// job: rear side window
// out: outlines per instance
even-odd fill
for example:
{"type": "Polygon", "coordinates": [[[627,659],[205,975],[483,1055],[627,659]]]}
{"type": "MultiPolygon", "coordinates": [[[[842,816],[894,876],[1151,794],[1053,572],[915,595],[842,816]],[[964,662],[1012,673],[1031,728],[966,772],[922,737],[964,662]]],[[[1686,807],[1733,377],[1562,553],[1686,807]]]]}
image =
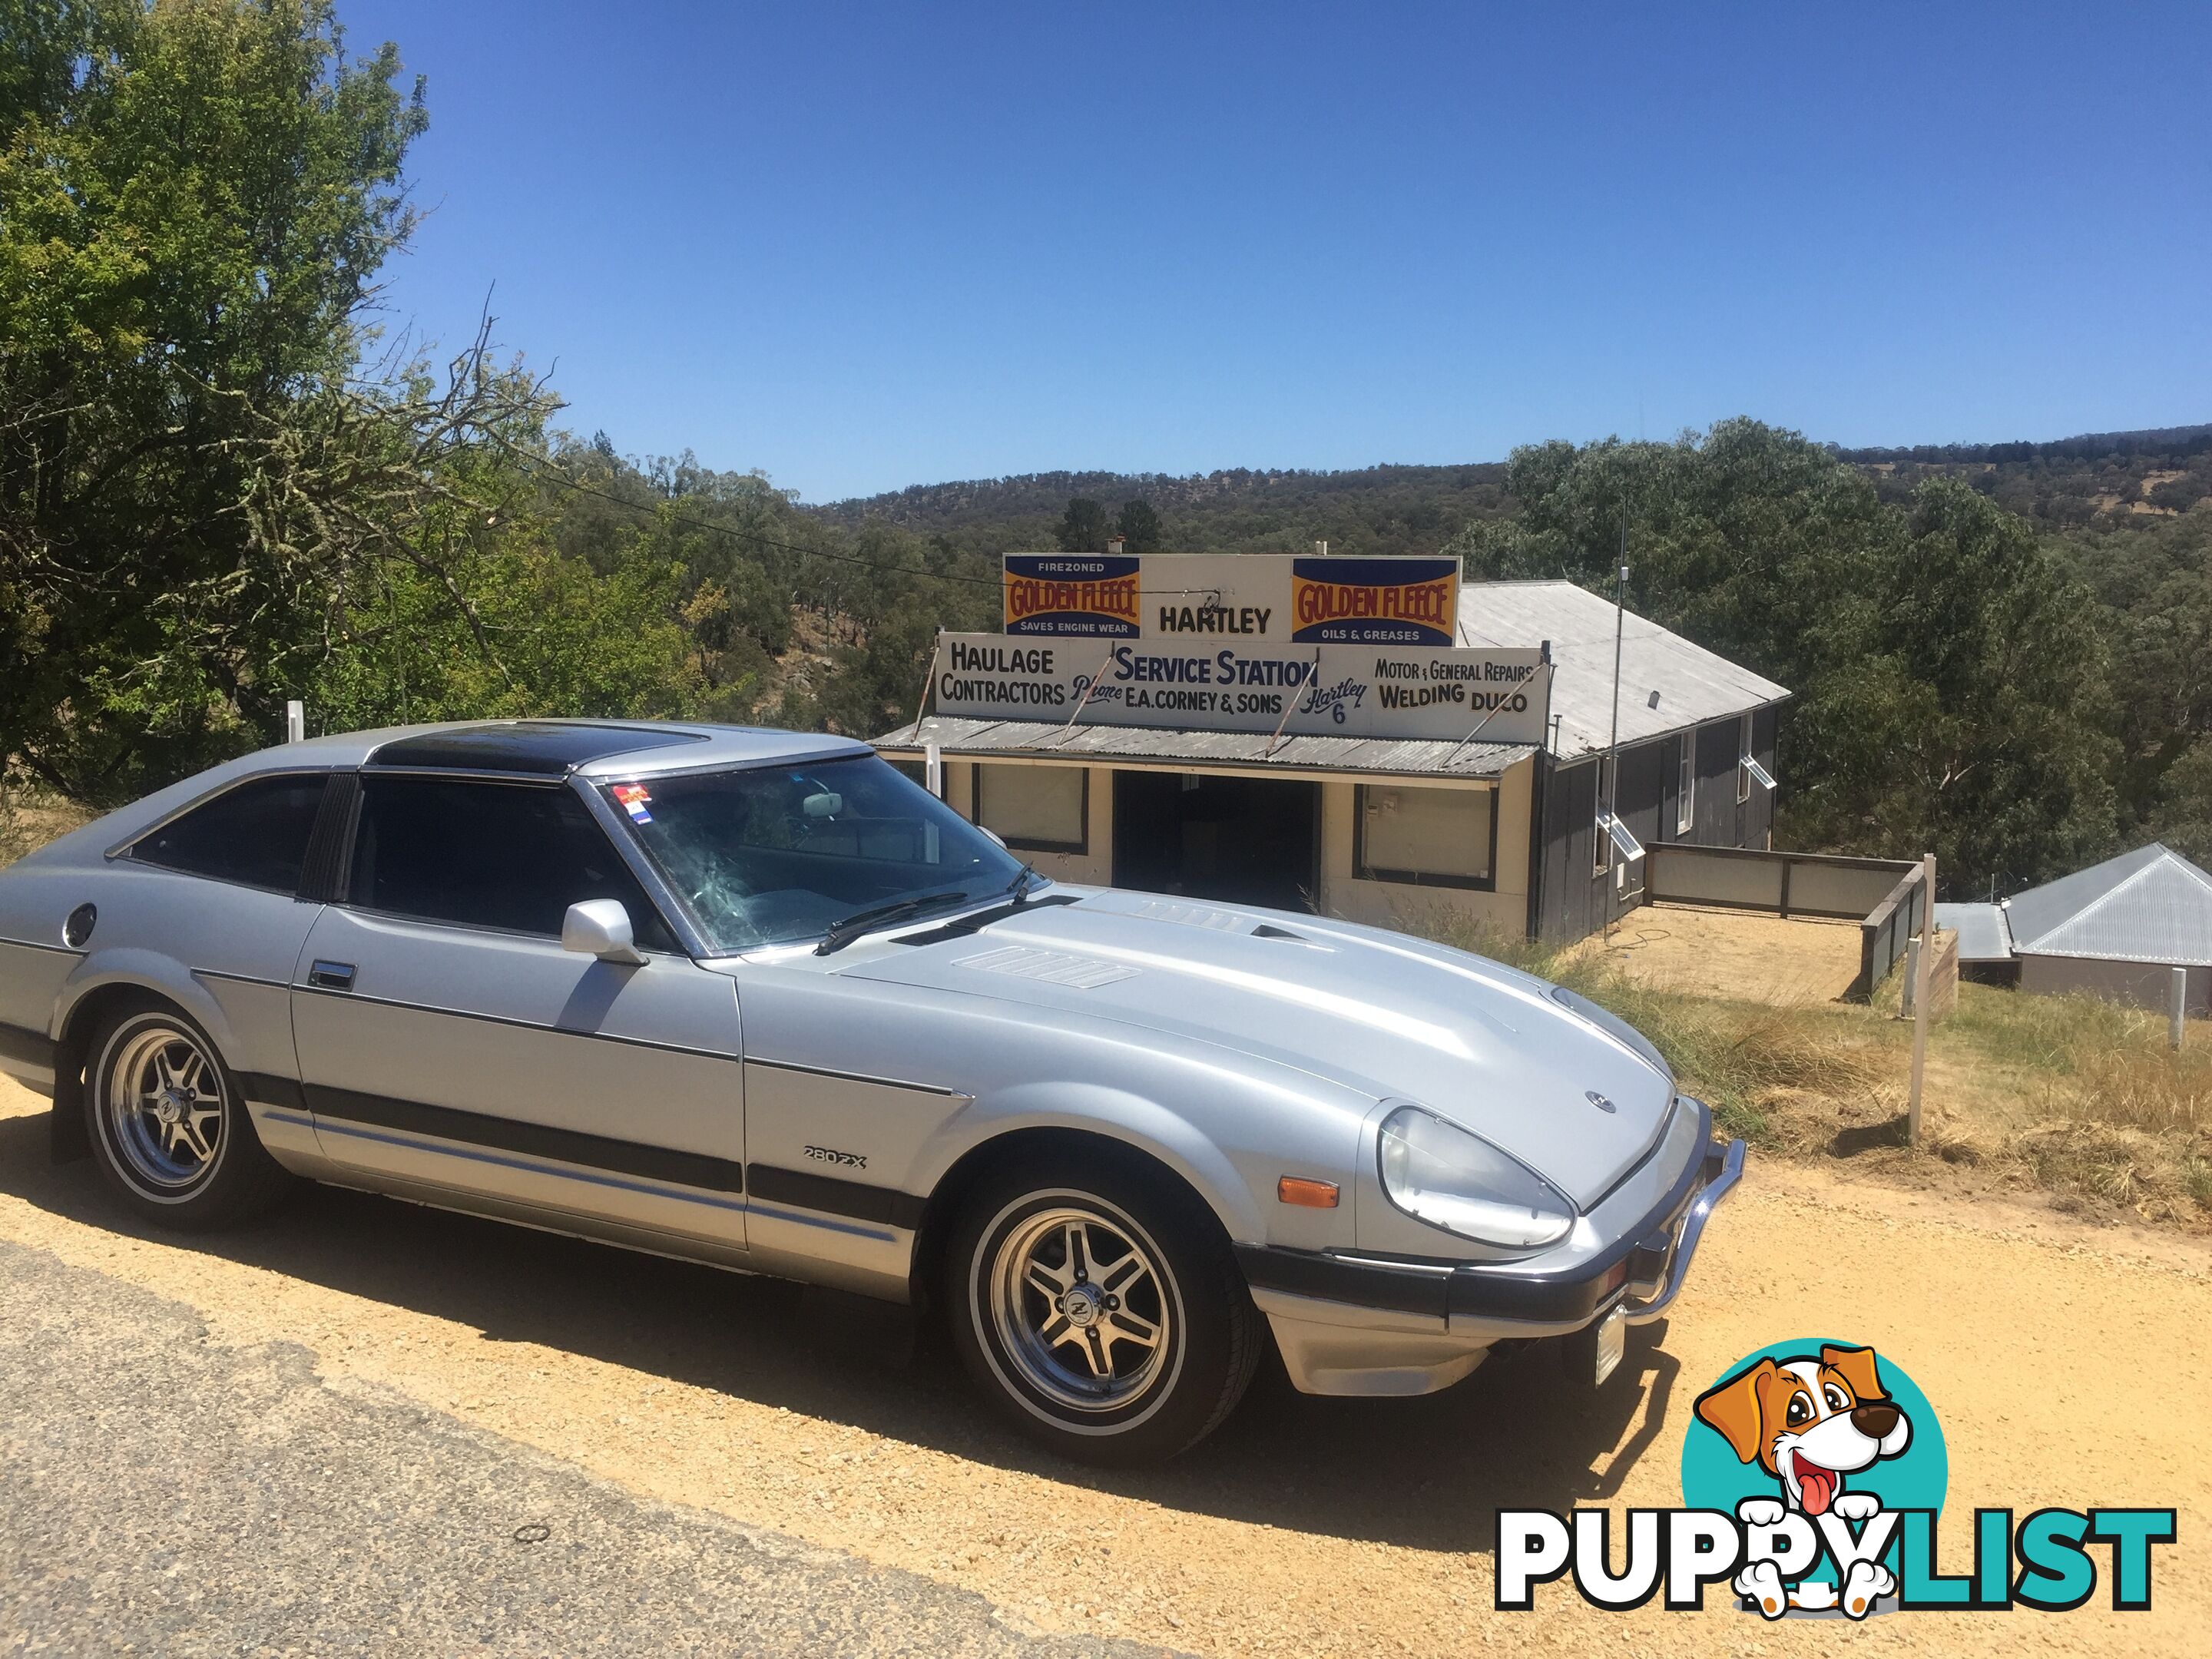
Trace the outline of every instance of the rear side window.
{"type": "Polygon", "coordinates": [[[365,775],[348,889],[349,902],[365,908],[437,922],[557,937],[569,905],[611,897],[624,904],[641,948],[672,952],[678,948],[660,917],[583,803],[566,787],[538,787],[365,775]]]}
{"type": "Polygon", "coordinates": [[[297,891],[306,854],[329,776],[318,772],[265,777],[244,782],[185,813],[138,841],[131,849],[133,858],[171,870],[288,893],[297,891]]]}

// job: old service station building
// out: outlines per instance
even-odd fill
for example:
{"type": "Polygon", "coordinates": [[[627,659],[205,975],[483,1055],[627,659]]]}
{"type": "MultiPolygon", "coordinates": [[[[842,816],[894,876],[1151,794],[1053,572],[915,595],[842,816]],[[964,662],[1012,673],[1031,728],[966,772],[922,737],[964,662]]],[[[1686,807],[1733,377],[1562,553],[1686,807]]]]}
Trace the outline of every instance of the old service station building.
{"type": "Polygon", "coordinates": [[[1392,925],[1441,904],[1487,930],[1563,942],[1585,936],[1644,900],[1644,848],[1665,842],[1763,849],[1771,844],[1777,707],[1786,690],[1565,580],[1463,584],[1455,559],[1105,554],[1006,555],[1004,634],[941,635],[921,720],[877,738],[878,750],[901,763],[939,762],[945,799],[1054,878],[1392,925]]]}

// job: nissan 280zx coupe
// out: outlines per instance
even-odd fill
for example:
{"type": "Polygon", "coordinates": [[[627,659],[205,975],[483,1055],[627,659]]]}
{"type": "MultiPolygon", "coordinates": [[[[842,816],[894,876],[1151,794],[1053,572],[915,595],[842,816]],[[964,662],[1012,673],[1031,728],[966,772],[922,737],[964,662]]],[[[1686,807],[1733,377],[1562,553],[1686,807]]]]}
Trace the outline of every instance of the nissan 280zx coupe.
{"type": "Polygon", "coordinates": [[[68,835],[0,873],[0,1065],[52,1098],[56,1155],[92,1155],[118,1200],[145,1218],[185,1229],[240,1222],[302,1176],[939,1311],[977,1384],[1022,1427],[1072,1457],[1133,1463],[1188,1448],[1230,1413],[1271,1337],[1297,1387],[1320,1395],[1416,1395],[1455,1383],[1501,1344],[1568,1337],[1594,1382],[1619,1361],[1626,1324],[1656,1319],[1678,1294],[1705,1219],[1743,1160],[1638,1033],[1579,996],[1473,955],[1342,921],[1050,882],[856,741],[716,726],[539,721],[406,728],[299,742],[223,764],[68,835]]]}

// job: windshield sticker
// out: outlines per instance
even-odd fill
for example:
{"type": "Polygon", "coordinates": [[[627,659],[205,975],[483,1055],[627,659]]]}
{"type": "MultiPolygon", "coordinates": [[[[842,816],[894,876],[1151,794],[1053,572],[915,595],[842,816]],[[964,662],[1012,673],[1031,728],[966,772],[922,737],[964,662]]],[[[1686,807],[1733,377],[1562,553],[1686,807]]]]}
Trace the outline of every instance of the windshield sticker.
{"type": "Polygon", "coordinates": [[[620,784],[613,786],[611,793],[635,823],[642,824],[653,822],[648,808],[650,797],[644,786],[635,784],[620,784]]]}

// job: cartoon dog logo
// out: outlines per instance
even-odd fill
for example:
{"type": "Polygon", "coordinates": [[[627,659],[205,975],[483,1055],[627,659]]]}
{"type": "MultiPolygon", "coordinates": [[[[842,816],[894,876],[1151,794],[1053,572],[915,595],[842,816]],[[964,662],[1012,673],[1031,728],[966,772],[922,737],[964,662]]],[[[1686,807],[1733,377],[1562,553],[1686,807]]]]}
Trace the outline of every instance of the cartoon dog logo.
{"type": "MultiPolygon", "coordinates": [[[[1910,1419],[1882,1388],[1876,1354],[1871,1348],[1822,1346],[1817,1356],[1764,1358],[1711,1389],[1695,1401],[1696,1416],[1726,1438],[1741,1462],[1757,1463],[1779,1483],[1780,1499],[1749,1498],[1738,1504],[1738,1518],[1750,1526],[1775,1525],[1791,1510],[1815,1519],[1831,1511],[1846,1522],[1864,1522],[1881,1511],[1881,1501],[1875,1492],[1844,1491],[1847,1477],[1903,1453],[1912,1437],[1910,1419]]],[[[1790,1607],[1815,1611],[1840,1606],[1852,1618],[1863,1617],[1877,1597],[1894,1591],[1893,1576],[1876,1561],[1854,1562],[1841,1589],[1809,1580],[1784,1591],[1774,1563],[1763,1560],[1738,1575],[1734,1588],[1771,1619],[1790,1607]]]]}

